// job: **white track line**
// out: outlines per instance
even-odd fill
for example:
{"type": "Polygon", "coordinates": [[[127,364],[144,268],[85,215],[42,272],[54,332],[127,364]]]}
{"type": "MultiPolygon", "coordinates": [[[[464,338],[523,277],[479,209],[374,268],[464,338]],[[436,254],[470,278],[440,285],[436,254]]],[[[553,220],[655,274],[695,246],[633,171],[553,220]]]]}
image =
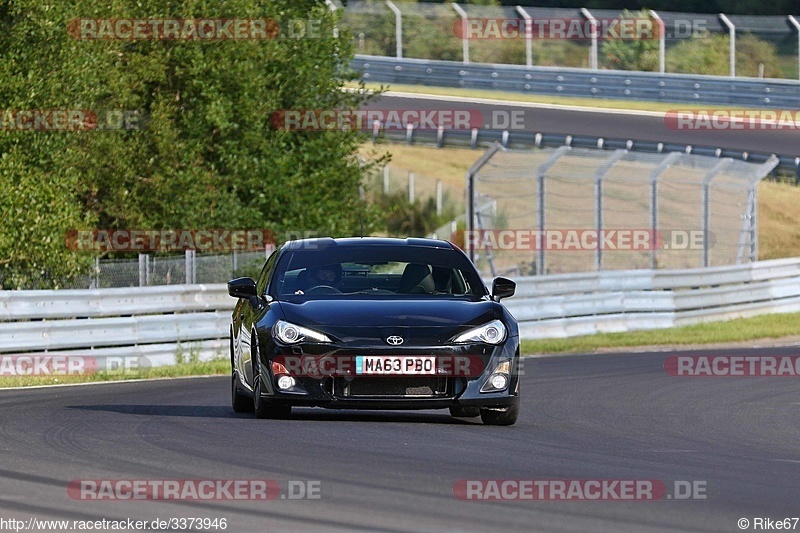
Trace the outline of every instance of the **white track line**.
{"type": "Polygon", "coordinates": [[[59,387],[57,388],[112,384],[151,382],[169,380],[196,379],[199,378],[211,378],[223,376],[227,376],[229,374],[210,374],[208,375],[184,376],[149,378],[138,378],[123,380],[95,381],[89,382],[42,385],[25,386],[17,387],[0,387],[0,395],[4,391],[14,391],[38,389],[59,387]]]}

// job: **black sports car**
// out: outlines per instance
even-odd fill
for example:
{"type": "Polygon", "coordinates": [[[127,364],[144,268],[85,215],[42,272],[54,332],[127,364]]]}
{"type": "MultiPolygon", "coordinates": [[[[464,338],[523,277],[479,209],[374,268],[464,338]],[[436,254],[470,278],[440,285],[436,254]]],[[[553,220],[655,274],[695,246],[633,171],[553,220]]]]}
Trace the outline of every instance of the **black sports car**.
{"type": "Polygon", "coordinates": [[[481,417],[486,425],[511,425],[517,421],[519,405],[519,339],[517,322],[498,300],[515,294],[515,282],[496,277],[490,295],[473,264],[462,251],[447,241],[423,239],[353,238],[342,239],[322,238],[287,242],[268,258],[257,281],[246,277],[228,282],[228,294],[239,299],[233,312],[230,339],[232,374],[232,405],[235,412],[254,411],[258,418],[284,418],[290,415],[292,406],[315,406],[339,409],[429,409],[448,408],[455,417],[481,417]]]}

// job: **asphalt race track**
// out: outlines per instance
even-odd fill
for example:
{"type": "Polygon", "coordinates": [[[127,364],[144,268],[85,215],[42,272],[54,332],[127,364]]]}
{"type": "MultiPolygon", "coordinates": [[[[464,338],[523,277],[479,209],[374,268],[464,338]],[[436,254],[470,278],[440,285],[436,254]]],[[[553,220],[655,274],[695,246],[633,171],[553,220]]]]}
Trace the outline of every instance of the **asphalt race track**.
{"type": "MultiPolygon", "coordinates": [[[[482,117],[485,126],[502,120],[493,117],[493,113],[500,111],[505,113],[515,110],[522,112],[524,126],[521,131],[606,137],[658,142],[700,145],[778,154],[787,156],[800,155],[800,129],[763,130],[753,129],[731,130],[677,130],[669,128],[662,113],[637,114],[633,112],[616,113],[611,110],[590,110],[574,108],[533,107],[529,105],[506,102],[483,103],[451,101],[433,98],[382,95],[364,107],[365,109],[400,110],[460,110],[478,112],[475,117],[482,117]]],[[[675,104],[674,109],[689,110],[699,108],[693,104],[675,104]]]]}
{"type": "MultiPolygon", "coordinates": [[[[666,352],[525,359],[521,418],[514,427],[487,427],[472,419],[453,419],[445,412],[366,412],[296,409],[292,420],[257,420],[250,415],[235,415],[229,407],[229,378],[221,377],[7,391],[0,392],[0,448],[0,517],[26,520],[30,517],[77,520],[195,517],[227,518],[227,532],[286,531],[737,531],[738,518],[780,518],[800,516],[800,389],[796,378],[690,378],[669,376],[662,367],[666,352]],[[66,484],[79,479],[275,479],[286,497],[289,481],[319,481],[320,499],[256,501],[86,501],[69,497],[66,484]],[[465,479],[662,480],[668,488],[677,480],[705,482],[707,495],[705,500],[615,501],[465,501],[454,497],[453,484],[465,479]]],[[[778,349],[738,350],[735,354],[797,355],[796,346],[778,349]]]]}

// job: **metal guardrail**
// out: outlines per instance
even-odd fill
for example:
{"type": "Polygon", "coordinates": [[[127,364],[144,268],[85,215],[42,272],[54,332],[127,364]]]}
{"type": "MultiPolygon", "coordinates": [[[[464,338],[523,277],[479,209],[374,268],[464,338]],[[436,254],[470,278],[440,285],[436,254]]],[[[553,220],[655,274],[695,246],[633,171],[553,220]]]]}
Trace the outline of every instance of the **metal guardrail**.
{"type": "Polygon", "coordinates": [[[764,261],[743,265],[695,269],[610,271],[517,278],[519,292],[505,304],[520,323],[520,333],[523,338],[567,337],[604,332],[618,332],[664,328],[778,312],[800,312],[800,258],[764,261]]]}
{"type": "Polygon", "coordinates": [[[29,355],[42,354],[80,359],[83,365],[88,361],[94,370],[110,369],[121,363],[138,367],[173,365],[181,354],[187,359],[195,353],[202,361],[218,356],[226,357],[228,353],[227,335],[231,311],[236,301],[228,295],[225,284],[209,285],[180,285],[128,288],[71,290],[0,291],[0,354],[29,355]]]}
{"type": "Polygon", "coordinates": [[[439,130],[419,130],[411,128],[405,131],[373,129],[373,141],[381,136],[394,141],[434,145],[438,147],[469,147],[473,149],[486,148],[497,142],[506,148],[521,149],[568,146],[579,148],[596,148],[608,150],[626,150],[636,152],[660,153],[665,152],[678,152],[739,160],[762,164],[775,155],[779,162],[776,169],[795,175],[795,185],[800,184],[800,156],[784,154],[776,154],[724,148],[716,146],[672,143],[632,139],[534,132],[509,131],[486,129],[460,130],[439,128],[439,130]]]}
{"type": "Polygon", "coordinates": [[[593,98],[637,100],[715,105],[731,105],[753,107],[792,109],[800,109],[800,81],[790,80],[746,78],[683,74],[666,74],[630,71],[592,70],[570,68],[473,63],[466,65],[460,62],[357,55],[351,62],[351,67],[362,74],[362,79],[369,82],[390,83],[496,90],[525,93],[593,98]]]}
{"type": "MultiPolygon", "coordinates": [[[[525,338],[562,337],[601,332],[614,332],[661,328],[775,312],[800,311],[800,257],[704,269],[611,271],[518,278],[517,296],[504,302],[520,322],[520,333],[525,338]]],[[[200,360],[227,355],[229,315],[235,301],[227,295],[226,285],[219,284],[122,289],[63,291],[0,291],[0,305],[4,322],[0,322],[1,354],[40,353],[73,357],[93,357],[98,360],[98,368],[106,368],[105,360],[139,357],[143,366],[171,365],[180,351],[200,353],[200,360]],[[71,313],[64,307],[69,300],[75,304],[71,313]]]]}

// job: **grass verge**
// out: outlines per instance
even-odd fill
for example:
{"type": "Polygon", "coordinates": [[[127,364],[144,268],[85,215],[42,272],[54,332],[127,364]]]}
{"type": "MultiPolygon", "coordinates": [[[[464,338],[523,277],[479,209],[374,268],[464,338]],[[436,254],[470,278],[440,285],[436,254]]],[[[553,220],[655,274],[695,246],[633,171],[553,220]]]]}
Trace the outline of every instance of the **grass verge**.
{"type": "Polygon", "coordinates": [[[230,371],[230,361],[226,358],[219,358],[204,362],[185,362],[170,366],[165,366],[113,371],[103,371],[89,374],[71,375],[27,376],[0,376],[0,388],[49,385],[53,385],[140,379],[196,376],[211,375],[228,375],[230,371]]]}
{"type": "Polygon", "coordinates": [[[557,339],[525,340],[521,343],[522,354],[588,353],[603,349],[662,346],[710,345],[722,343],[743,342],[784,338],[799,335],[800,313],[786,313],[765,315],[749,318],[699,324],[669,329],[640,331],[621,333],[608,333],[557,339]]]}

